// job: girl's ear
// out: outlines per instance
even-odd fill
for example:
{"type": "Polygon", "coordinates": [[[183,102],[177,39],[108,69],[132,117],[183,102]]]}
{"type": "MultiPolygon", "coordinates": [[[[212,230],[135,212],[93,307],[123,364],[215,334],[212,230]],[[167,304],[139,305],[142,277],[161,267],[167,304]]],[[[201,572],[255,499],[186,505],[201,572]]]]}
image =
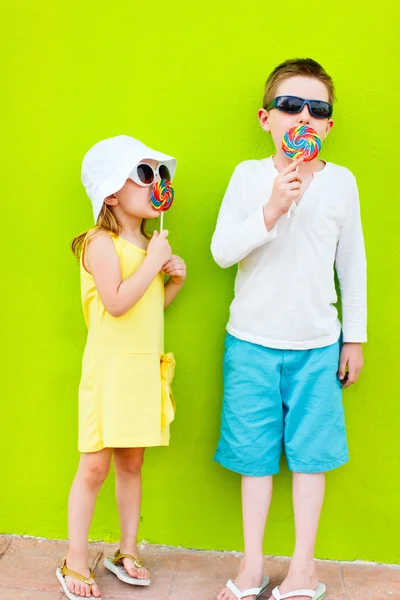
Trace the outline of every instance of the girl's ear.
{"type": "Polygon", "coordinates": [[[270,132],[269,115],[267,110],[263,108],[258,110],[258,118],[261,126],[265,131],[270,132]]]}
{"type": "Polygon", "coordinates": [[[105,198],[104,202],[108,205],[111,206],[117,206],[118,204],[118,200],[114,193],[111,195],[105,198]]]}

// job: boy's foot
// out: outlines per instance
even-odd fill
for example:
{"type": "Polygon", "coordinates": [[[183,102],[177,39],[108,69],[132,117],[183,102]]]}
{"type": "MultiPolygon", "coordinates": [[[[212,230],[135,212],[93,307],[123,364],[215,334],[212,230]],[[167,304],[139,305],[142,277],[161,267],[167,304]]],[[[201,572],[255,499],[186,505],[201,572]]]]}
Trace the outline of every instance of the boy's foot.
{"type": "MultiPolygon", "coordinates": [[[[242,591],[252,588],[258,588],[262,579],[262,567],[257,572],[253,571],[245,570],[242,566],[238,576],[234,581],[235,586],[242,591]]],[[[237,600],[237,598],[229,588],[224,587],[218,595],[216,600],[237,600]]],[[[245,600],[254,600],[256,596],[247,596],[245,600]]]]}
{"type": "MultiPolygon", "coordinates": [[[[318,587],[318,579],[314,563],[312,563],[312,566],[310,565],[301,571],[297,571],[289,572],[286,578],[279,586],[279,591],[282,595],[295,590],[303,590],[307,589],[314,590],[318,587]]],[[[295,596],[289,600],[310,600],[310,596],[295,596]]],[[[269,600],[275,600],[274,596],[270,595],[269,600]]]]}
{"type": "MultiPolygon", "coordinates": [[[[89,585],[69,575],[65,575],[64,580],[69,591],[79,597],[86,598],[101,598],[102,596],[101,592],[96,582],[94,580],[91,590],[89,585]]],[[[74,563],[71,559],[64,565],[70,570],[80,574],[89,580],[91,576],[91,572],[88,566],[83,565],[78,562],[74,563]]]]}
{"type": "MultiPolygon", "coordinates": [[[[122,563],[125,569],[130,576],[134,578],[146,580],[146,579],[150,579],[150,574],[149,570],[145,567],[136,567],[133,561],[129,558],[123,558],[122,563]]],[[[135,557],[138,563],[140,563],[139,551],[137,545],[130,546],[122,547],[120,549],[121,554],[129,554],[135,557]]]]}

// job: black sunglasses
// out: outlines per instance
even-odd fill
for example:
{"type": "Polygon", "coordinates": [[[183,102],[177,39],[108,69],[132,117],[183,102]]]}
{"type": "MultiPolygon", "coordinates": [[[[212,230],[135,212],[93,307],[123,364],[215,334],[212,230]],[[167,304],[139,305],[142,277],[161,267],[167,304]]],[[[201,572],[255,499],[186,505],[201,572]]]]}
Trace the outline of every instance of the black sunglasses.
{"type": "Polygon", "coordinates": [[[278,96],[271,101],[265,109],[268,110],[275,108],[282,112],[293,114],[301,112],[304,106],[307,105],[310,113],[314,117],[323,119],[330,118],[333,112],[333,106],[327,102],[319,100],[308,100],[300,97],[284,95],[286,96],[278,96]]]}

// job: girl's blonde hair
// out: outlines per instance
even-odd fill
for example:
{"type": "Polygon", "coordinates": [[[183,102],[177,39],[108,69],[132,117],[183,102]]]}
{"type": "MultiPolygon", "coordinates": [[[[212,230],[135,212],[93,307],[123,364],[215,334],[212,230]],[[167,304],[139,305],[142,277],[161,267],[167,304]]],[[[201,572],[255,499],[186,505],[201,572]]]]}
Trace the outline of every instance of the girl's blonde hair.
{"type": "MultiPolygon", "coordinates": [[[[104,202],[96,223],[96,226],[78,235],[72,240],[71,247],[72,252],[77,259],[79,259],[89,243],[93,240],[96,235],[102,232],[106,232],[116,238],[121,232],[122,227],[120,223],[116,218],[108,205],[104,202]]],[[[150,237],[145,228],[146,220],[143,218],[140,229],[143,235],[148,238],[150,237]]]]}

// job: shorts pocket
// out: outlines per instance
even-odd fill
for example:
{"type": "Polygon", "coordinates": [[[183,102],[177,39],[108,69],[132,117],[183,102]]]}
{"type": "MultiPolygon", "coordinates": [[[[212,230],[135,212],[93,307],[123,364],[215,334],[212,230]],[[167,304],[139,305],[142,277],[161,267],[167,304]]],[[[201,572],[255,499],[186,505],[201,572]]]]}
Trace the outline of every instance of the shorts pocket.
{"type": "Polygon", "coordinates": [[[227,332],[225,340],[224,353],[224,361],[229,361],[231,358],[235,348],[238,341],[238,339],[230,334],[228,333],[227,332]]]}

